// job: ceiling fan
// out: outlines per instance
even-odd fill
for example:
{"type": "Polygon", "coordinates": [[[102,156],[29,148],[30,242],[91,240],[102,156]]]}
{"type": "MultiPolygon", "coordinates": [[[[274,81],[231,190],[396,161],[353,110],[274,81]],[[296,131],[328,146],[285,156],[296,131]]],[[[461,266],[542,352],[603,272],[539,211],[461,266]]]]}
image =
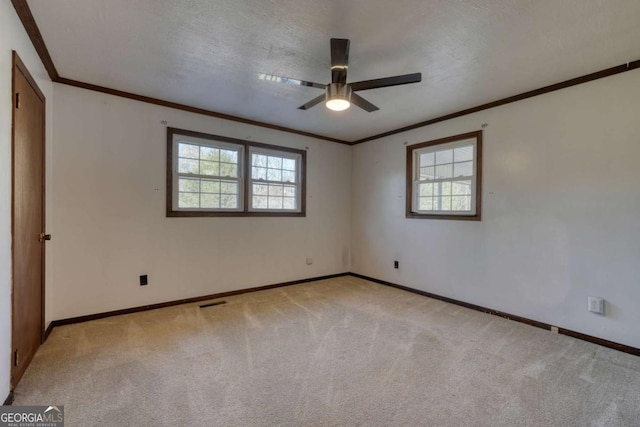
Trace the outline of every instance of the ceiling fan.
{"type": "Polygon", "coordinates": [[[421,73],[416,73],[350,83],[347,83],[348,60],[350,41],[346,39],[339,39],[331,38],[331,83],[323,84],[262,73],[258,75],[260,79],[288,84],[313,87],[326,90],[324,94],[317,97],[298,108],[302,110],[307,110],[323,101],[330,110],[341,111],[349,108],[352,103],[370,113],[380,109],[354,92],[406,84],[421,82],[421,73]]]}

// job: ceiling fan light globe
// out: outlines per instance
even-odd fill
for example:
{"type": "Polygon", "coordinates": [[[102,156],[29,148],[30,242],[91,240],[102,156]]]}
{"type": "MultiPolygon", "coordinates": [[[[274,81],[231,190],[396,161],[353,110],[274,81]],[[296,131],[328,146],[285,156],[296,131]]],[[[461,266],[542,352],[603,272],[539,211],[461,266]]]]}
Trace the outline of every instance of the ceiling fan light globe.
{"type": "Polygon", "coordinates": [[[343,111],[349,108],[351,103],[350,102],[352,90],[347,84],[331,83],[326,88],[325,97],[326,95],[326,107],[334,111],[343,111]]]}
{"type": "Polygon", "coordinates": [[[326,107],[331,110],[336,111],[343,111],[349,108],[350,107],[350,103],[348,100],[339,98],[333,98],[335,99],[330,99],[326,101],[326,107]]]}

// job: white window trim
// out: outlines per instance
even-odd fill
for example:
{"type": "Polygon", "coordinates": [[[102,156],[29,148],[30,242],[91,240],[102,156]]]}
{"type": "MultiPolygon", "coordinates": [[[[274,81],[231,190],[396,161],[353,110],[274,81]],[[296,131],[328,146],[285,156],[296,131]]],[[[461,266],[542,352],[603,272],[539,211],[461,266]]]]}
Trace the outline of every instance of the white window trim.
{"type": "Polygon", "coordinates": [[[258,208],[253,208],[253,183],[263,183],[267,184],[272,183],[290,185],[292,183],[286,182],[263,180],[254,180],[252,177],[252,170],[247,171],[248,189],[248,207],[247,211],[252,212],[271,212],[298,213],[302,212],[302,181],[303,173],[302,169],[303,165],[301,154],[286,151],[282,151],[275,149],[269,149],[253,146],[249,146],[248,163],[252,168],[252,158],[253,154],[261,154],[290,159],[296,161],[296,180],[295,184],[296,190],[296,209],[280,209],[258,208]]]}
{"type": "Polygon", "coordinates": [[[244,146],[239,144],[235,144],[216,140],[200,138],[181,134],[173,134],[172,147],[173,154],[172,177],[173,182],[172,207],[173,211],[198,212],[241,212],[245,210],[243,204],[244,198],[244,146]],[[178,206],[179,202],[179,177],[187,177],[209,179],[232,180],[238,182],[239,193],[238,194],[238,208],[181,208],[178,206]],[[238,174],[237,178],[229,177],[222,177],[179,173],[179,155],[178,150],[180,142],[207,146],[212,148],[231,149],[238,152],[238,163],[237,161],[238,174]]]}

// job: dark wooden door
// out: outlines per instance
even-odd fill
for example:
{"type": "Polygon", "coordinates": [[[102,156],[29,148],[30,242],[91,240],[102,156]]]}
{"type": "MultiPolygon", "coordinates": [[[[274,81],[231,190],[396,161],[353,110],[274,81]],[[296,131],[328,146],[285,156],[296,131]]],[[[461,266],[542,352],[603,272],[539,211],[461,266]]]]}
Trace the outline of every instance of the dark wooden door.
{"type": "Polygon", "coordinates": [[[11,389],[16,386],[42,341],[44,320],[44,189],[45,98],[17,54],[13,52],[13,84],[12,209],[12,243],[13,247],[12,268],[13,285],[12,292],[12,350],[11,389]]]}

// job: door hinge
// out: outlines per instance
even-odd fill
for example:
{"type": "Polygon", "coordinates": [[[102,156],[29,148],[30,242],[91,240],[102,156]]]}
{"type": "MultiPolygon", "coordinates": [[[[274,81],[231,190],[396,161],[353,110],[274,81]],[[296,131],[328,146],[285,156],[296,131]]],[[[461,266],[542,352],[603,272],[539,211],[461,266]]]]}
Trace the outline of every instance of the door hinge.
{"type": "Polygon", "coordinates": [[[14,353],[14,366],[16,366],[16,368],[19,364],[19,353],[17,349],[16,349],[14,353]]]}
{"type": "Polygon", "coordinates": [[[15,103],[16,109],[19,109],[20,107],[20,93],[16,93],[16,99],[15,103]]]}

